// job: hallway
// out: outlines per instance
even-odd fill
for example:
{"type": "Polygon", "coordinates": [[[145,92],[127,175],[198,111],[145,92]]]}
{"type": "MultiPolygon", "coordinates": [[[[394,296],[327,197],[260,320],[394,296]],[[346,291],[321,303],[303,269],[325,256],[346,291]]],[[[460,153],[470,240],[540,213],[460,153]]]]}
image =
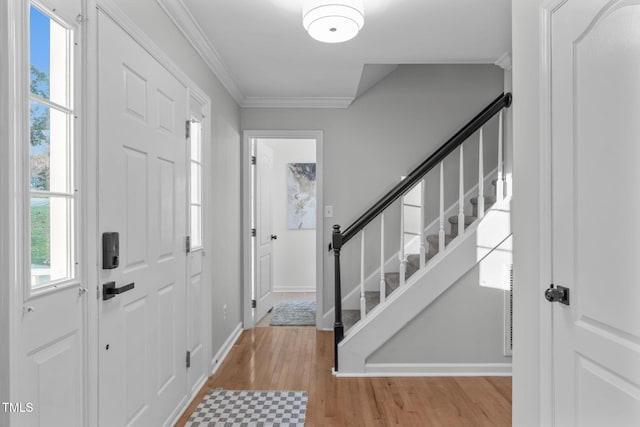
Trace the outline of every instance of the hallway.
{"type": "Polygon", "coordinates": [[[176,425],[182,427],[208,389],[216,388],[253,390],[257,389],[307,391],[309,396],[306,418],[306,426],[460,426],[511,426],[511,377],[498,377],[344,378],[336,378],[331,373],[333,350],[333,337],[331,332],[318,331],[310,327],[265,327],[244,331],[217,373],[211,377],[176,425]]]}

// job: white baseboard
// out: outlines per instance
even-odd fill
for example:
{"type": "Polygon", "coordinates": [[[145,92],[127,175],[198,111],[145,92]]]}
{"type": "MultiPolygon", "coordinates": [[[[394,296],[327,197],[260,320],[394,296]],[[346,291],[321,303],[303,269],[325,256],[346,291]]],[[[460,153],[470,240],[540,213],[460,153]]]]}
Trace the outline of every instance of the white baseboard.
{"type": "Polygon", "coordinates": [[[280,286],[274,285],[273,290],[274,293],[313,293],[317,292],[315,286],[309,287],[296,287],[280,286]]]}
{"type": "Polygon", "coordinates": [[[425,377],[434,376],[512,376],[512,363],[455,363],[451,364],[429,363],[366,363],[364,373],[333,373],[338,377],[425,377]]]}
{"type": "Polygon", "coordinates": [[[219,367],[227,356],[231,349],[238,339],[243,331],[243,326],[240,322],[229,336],[220,349],[214,356],[211,361],[210,364],[209,376],[213,375],[217,371],[219,367]]]}

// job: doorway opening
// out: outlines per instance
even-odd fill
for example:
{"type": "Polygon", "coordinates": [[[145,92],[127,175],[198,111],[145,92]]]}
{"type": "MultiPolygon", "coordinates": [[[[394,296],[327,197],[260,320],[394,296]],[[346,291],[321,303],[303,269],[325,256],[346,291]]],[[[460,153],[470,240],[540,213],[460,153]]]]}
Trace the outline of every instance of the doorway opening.
{"type": "Polygon", "coordinates": [[[244,176],[244,212],[246,235],[244,239],[244,328],[248,329],[258,326],[266,326],[283,324],[317,326],[322,318],[322,215],[322,175],[321,132],[245,132],[245,157],[247,161],[244,176]]]}

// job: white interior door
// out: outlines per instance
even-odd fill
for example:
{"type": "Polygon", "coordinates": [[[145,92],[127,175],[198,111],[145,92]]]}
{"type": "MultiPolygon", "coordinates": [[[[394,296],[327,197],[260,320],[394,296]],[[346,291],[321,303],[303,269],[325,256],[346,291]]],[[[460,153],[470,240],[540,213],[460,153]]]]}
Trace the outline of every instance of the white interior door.
{"type": "Polygon", "coordinates": [[[176,412],[186,395],[185,281],[186,189],[186,152],[185,121],[187,117],[186,88],[108,17],[99,13],[99,232],[118,232],[120,248],[119,267],[112,269],[100,269],[100,287],[111,281],[118,289],[134,283],[133,289],[99,302],[99,420],[101,426],[163,426],[176,412]]]}
{"type": "Polygon", "coordinates": [[[273,306],[272,296],[273,278],[273,240],[277,237],[272,234],[271,211],[271,181],[273,161],[273,150],[264,143],[256,143],[256,150],[256,187],[256,239],[256,263],[254,296],[256,301],[256,314],[255,321],[258,322],[273,306]]]}
{"type": "Polygon", "coordinates": [[[555,426],[640,426],[640,250],[640,166],[640,29],[640,1],[569,0],[552,13],[552,222],[553,280],[555,284],[569,288],[569,305],[553,303],[553,370],[555,426]]]}

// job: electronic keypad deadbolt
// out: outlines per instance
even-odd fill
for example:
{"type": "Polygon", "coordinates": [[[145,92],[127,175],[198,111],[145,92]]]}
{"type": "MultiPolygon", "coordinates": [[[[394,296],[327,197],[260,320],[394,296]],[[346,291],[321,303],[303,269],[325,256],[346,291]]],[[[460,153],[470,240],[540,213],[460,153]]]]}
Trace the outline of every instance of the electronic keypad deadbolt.
{"type": "Polygon", "coordinates": [[[103,258],[102,267],[104,269],[116,269],[119,265],[119,232],[105,232],[102,236],[102,260],[103,258]]]}

